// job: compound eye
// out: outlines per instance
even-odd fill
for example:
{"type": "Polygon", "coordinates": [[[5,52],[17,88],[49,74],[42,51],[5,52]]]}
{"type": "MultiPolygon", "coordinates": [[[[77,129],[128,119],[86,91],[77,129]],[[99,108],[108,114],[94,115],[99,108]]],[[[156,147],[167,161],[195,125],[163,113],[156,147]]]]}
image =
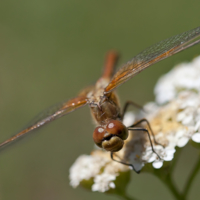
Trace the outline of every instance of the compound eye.
{"type": "Polygon", "coordinates": [[[95,144],[101,148],[102,148],[102,143],[104,136],[106,132],[104,128],[100,126],[99,126],[97,127],[96,127],[93,133],[93,139],[95,143],[95,144]]]}
{"type": "Polygon", "coordinates": [[[109,133],[114,135],[117,136],[123,140],[126,140],[128,136],[128,130],[124,124],[118,120],[110,120],[106,127],[106,131],[109,133]]]}

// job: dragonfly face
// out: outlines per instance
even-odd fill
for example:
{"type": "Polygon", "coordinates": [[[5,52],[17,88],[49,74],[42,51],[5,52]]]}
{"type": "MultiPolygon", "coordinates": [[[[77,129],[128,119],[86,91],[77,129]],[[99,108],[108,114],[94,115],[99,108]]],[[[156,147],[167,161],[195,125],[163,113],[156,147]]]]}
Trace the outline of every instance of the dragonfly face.
{"type": "Polygon", "coordinates": [[[100,147],[112,152],[118,151],[123,147],[124,141],[128,136],[128,128],[123,125],[121,121],[123,120],[124,112],[122,113],[119,106],[118,98],[113,90],[133,77],[138,73],[150,66],[164,59],[190,47],[196,44],[200,43],[200,26],[194,29],[166,39],[148,48],[137,55],[130,61],[123,65],[114,75],[114,71],[118,57],[118,55],[114,52],[110,52],[107,57],[103,74],[94,86],[90,86],[81,91],[78,96],[70,100],[61,103],[41,113],[38,118],[23,130],[11,138],[0,144],[0,148],[15,141],[20,137],[46,124],[71,112],[88,104],[90,107],[92,115],[98,127],[94,130],[93,137],[95,143],[100,147]]]}
{"type": "Polygon", "coordinates": [[[111,152],[116,152],[122,149],[122,148],[124,144],[124,140],[126,140],[128,136],[128,130],[127,128],[121,121],[117,120],[109,120],[107,124],[104,126],[100,126],[96,127],[93,133],[93,139],[96,145],[99,146],[99,147],[111,152]]]}

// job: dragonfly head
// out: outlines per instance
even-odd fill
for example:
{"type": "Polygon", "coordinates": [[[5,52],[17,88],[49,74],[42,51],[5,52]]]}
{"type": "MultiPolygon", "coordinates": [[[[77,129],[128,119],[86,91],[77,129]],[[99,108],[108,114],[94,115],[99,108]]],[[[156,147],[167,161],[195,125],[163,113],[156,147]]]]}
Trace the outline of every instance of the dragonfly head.
{"type": "Polygon", "coordinates": [[[117,120],[110,120],[105,127],[101,126],[96,127],[93,133],[93,139],[96,145],[108,151],[115,152],[121,150],[124,144],[124,140],[126,140],[128,136],[128,130],[124,124],[121,121],[117,120]]]}

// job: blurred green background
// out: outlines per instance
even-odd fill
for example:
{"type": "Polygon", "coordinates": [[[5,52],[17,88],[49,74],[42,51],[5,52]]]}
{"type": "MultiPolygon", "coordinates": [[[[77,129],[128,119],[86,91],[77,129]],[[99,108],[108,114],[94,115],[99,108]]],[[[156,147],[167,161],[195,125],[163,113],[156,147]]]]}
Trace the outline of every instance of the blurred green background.
{"type": "MultiPolygon", "coordinates": [[[[42,110],[55,103],[75,96],[80,89],[98,79],[101,73],[105,55],[108,50],[115,49],[121,53],[120,64],[124,63],[145,48],[154,43],[171,36],[191,29],[200,26],[200,1],[173,0],[163,1],[158,0],[144,1],[129,0],[125,1],[119,0],[112,1],[108,0],[95,1],[89,0],[37,0],[33,1],[27,0],[2,0],[0,4],[0,131],[0,141],[5,140],[23,127],[33,117],[42,110]]],[[[0,153],[0,199],[5,200],[52,200],[57,199],[61,200],[70,199],[115,199],[118,197],[89,192],[81,188],[73,189],[69,184],[69,168],[80,154],[89,154],[93,147],[92,133],[94,128],[90,115],[88,107],[85,107],[48,125],[27,137],[0,153]]],[[[141,104],[154,100],[153,89],[158,78],[178,63],[191,60],[200,53],[200,44],[157,64],[141,73],[118,89],[122,104],[127,100],[132,100],[141,104]]],[[[173,199],[171,194],[157,178],[149,174],[142,173],[138,175],[133,172],[131,182],[128,188],[129,195],[142,199],[166,200],[173,199]]],[[[175,180],[179,188],[181,189],[197,158],[198,151],[188,145],[182,152],[178,165],[175,171],[175,180]]],[[[200,194],[199,186],[200,182],[200,174],[197,175],[189,198],[195,200],[200,194]]]]}

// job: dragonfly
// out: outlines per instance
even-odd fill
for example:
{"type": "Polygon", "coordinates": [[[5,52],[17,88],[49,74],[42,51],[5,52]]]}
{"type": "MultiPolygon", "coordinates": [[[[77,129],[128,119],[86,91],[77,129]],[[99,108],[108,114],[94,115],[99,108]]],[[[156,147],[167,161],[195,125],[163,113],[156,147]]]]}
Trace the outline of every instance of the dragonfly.
{"type": "MultiPolygon", "coordinates": [[[[130,166],[137,172],[132,164],[127,163],[114,159],[114,153],[122,149],[130,131],[131,130],[143,131],[147,133],[151,144],[152,150],[155,154],[149,131],[153,136],[153,133],[149,123],[146,119],[142,119],[127,128],[122,121],[129,105],[141,107],[131,101],[127,101],[122,109],[120,108],[119,99],[116,93],[115,89],[148,67],[160,61],[186,49],[200,43],[200,27],[196,28],[168,38],[153,45],[144,50],[125,64],[115,73],[115,70],[119,56],[116,52],[110,51],[107,55],[102,76],[97,81],[94,85],[89,86],[82,90],[76,97],[52,107],[40,114],[38,118],[34,122],[12,137],[1,143],[0,144],[0,148],[1,148],[15,141],[19,138],[55,120],[84,106],[89,105],[91,112],[91,114],[97,126],[93,133],[93,139],[95,144],[99,147],[110,152],[111,159],[117,162],[130,166]],[[138,125],[146,121],[148,128],[138,128],[138,125]]],[[[155,138],[154,141],[156,143],[155,138]]]]}

